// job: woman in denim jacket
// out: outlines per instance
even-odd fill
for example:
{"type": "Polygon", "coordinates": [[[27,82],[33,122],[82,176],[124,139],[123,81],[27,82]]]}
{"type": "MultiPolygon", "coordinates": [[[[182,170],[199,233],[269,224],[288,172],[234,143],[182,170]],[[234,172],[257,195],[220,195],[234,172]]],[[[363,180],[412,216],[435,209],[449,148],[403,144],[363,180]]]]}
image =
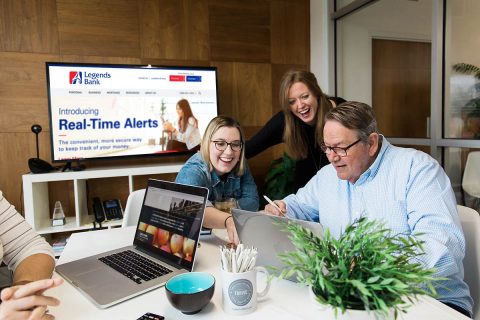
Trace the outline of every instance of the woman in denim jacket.
{"type": "Polygon", "coordinates": [[[207,187],[209,191],[209,199],[205,212],[204,227],[211,228],[226,228],[231,242],[238,243],[238,238],[231,214],[216,209],[212,203],[230,198],[235,198],[239,207],[244,210],[257,211],[259,206],[259,200],[256,185],[247,164],[244,148],[244,135],[239,123],[231,117],[225,116],[219,116],[211,120],[203,136],[200,151],[189,158],[177,176],[176,182],[186,184],[207,187]]]}

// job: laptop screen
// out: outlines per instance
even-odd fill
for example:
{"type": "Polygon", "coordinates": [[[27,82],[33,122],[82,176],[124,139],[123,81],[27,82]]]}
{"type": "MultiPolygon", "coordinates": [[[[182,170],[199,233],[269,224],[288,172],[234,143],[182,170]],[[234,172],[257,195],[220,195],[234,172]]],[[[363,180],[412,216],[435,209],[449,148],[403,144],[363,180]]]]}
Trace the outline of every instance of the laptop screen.
{"type": "Polygon", "coordinates": [[[200,187],[191,186],[158,180],[149,179],[148,185],[140,215],[134,240],[134,244],[162,258],[171,264],[184,268],[191,271],[193,267],[193,263],[200,231],[203,220],[205,206],[208,195],[208,189],[200,187]]]}

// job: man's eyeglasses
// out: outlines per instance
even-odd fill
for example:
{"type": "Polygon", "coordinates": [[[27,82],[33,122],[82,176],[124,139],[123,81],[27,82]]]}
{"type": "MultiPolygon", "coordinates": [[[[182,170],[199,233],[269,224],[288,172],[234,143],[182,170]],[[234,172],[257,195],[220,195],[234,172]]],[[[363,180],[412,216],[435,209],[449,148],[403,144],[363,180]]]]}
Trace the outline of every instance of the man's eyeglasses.
{"type": "Polygon", "coordinates": [[[229,145],[232,150],[233,151],[239,151],[242,149],[243,145],[244,144],[240,141],[233,141],[229,143],[225,141],[221,140],[220,140],[211,141],[214,143],[216,149],[220,151],[225,151],[229,145]]]}
{"type": "Polygon", "coordinates": [[[360,139],[359,139],[354,142],[346,147],[335,147],[327,146],[323,143],[320,145],[321,149],[324,153],[328,155],[329,154],[333,151],[336,154],[341,157],[343,157],[347,156],[347,150],[354,146],[356,144],[362,140],[360,139]]]}

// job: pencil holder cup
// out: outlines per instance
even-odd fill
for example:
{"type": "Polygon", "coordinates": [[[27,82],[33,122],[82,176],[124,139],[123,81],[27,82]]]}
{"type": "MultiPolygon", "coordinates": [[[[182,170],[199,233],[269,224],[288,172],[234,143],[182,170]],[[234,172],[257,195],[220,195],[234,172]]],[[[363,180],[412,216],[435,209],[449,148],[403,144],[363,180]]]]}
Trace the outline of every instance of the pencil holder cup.
{"type": "Polygon", "coordinates": [[[257,298],[263,298],[268,293],[270,286],[270,282],[268,281],[269,275],[268,271],[263,267],[257,266],[248,271],[239,273],[229,272],[222,269],[222,282],[223,308],[225,312],[235,315],[240,315],[252,312],[257,308],[257,298]],[[257,274],[263,273],[265,277],[261,277],[266,283],[265,288],[260,292],[257,291],[257,274]]]}

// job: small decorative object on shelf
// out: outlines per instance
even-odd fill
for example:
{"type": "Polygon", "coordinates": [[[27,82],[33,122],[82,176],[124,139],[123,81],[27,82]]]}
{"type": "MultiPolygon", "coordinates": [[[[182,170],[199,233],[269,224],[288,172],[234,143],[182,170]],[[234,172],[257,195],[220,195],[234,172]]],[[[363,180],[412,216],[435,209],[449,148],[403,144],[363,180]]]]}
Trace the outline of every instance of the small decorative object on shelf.
{"type": "Polygon", "coordinates": [[[65,224],[65,216],[62,205],[60,201],[56,201],[55,204],[53,213],[53,217],[52,226],[61,226],[65,224]]]}

